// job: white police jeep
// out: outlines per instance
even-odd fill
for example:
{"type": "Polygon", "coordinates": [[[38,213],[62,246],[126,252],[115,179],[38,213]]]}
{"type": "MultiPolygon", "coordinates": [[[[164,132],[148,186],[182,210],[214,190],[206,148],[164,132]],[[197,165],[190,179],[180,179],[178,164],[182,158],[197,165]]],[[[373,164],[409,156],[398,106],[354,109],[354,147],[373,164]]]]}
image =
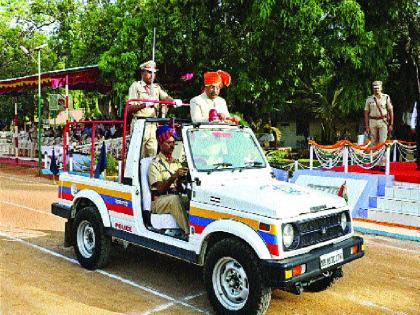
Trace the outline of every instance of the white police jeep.
{"type": "Polygon", "coordinates": [[[125,162],[126,166],[121,183],[63,173],[59,181],[59,200],[52,205],[52,213],[67,219],[65,227],[65,245],[74,247],[76,256],[83,267],[90,269],[101,268],[107,263],[112,239],[119,239],[202,266],[205,284],[210,302],[217,313],[230,314],[263,314],[269,306],[272,288],[278,288],[299,294],[304,290],[321,290],[326,288],[338,277],[342,277],[342,265],[364,256],[363,239],[354,235],[351,215],[344,199],[273,179],[271,169],[251,129],[234,125],[222,124],[181,124],[178,145],[189,171],[183,194],[189,198],[189,215],[190,233],[187,238],[166,232],[179,228],[170,214],[154,214],[150,212],[150,194],[147,175],[150,158],[141,159],[141,146],[145,125],[166,122],[161,119],[137,120],[125,162]]]}

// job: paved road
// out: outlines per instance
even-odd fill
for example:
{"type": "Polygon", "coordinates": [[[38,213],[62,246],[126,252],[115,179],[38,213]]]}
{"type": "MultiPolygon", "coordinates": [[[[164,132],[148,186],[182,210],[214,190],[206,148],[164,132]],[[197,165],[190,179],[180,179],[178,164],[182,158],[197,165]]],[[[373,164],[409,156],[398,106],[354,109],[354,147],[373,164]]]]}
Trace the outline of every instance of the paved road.
{"type": "MultiPolygon", "coordinates": [[[[57,197],[57,188],[52,181],[34,176],[33,170],[6,167],[0,166],[0,314],[213,314],[202,283],[201,268],[139,248],[130,246],[126,249],[119,245],[115,245],[109,266],[105,269],[93,272],[80,268],[71,249],[62,247],[64,220],[50,214],[50,205],[57,197]]],[[[420,304],[420,243],[365,235],[367,248],[365,257],[344,267],[345,276],[324,292],[314,293],[306,292],[299,296],[277,290],[273,291],[272,301],[267,314],[419,314],[420,304]]]]}

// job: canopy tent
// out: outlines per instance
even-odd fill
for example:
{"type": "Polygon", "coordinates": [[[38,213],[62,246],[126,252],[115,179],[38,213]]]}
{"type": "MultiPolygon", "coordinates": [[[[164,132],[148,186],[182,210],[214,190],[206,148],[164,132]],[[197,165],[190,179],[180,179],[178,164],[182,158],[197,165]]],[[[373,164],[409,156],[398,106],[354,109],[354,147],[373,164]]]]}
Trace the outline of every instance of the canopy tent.
{"type": "MultiPolygon", "coordinates": [[[[69,89],[78,90],[98,91],[104,94],[112,88],[103,82],[102,82],[99,69],[97,65],[90,65],[88,66],[58,70],[41,73],[41,84],[43,88],[48,87],[54,89],[61,87],[65,87],[67,83],[69,89]]],[[[9,94],[31,89],[38,89],[38,75],[34,74],[29,76],[0,80],[0,95],[9,94]]]]}

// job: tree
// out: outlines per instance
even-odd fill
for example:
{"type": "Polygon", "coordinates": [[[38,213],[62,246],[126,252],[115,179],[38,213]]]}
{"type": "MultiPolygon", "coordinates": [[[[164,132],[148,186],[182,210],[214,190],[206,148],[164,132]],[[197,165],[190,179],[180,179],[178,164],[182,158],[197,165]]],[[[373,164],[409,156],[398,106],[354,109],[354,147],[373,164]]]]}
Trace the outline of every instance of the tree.
{"type": "MultiPolygon", "coordinates": [[[[339,91],[339,101],[328,111],[344,114],[361,112],[373,78],[383,80],[394,101],[410,103],[416,91],[419,55],[419,33],[418,12],[415,0],[386,1],[379,6],[364,0],[333,1],[329,0],[294,1],[290,0],[222,0],[214,1],[172,0],[97,0],[85,2],[78,0],[38,0],[27,3],[21,0],[0,0],[14,10],[0,17],[1,26],[6,25],[7,38],[23,38],[28,46],[47,38],[52,51],[46,62],[55,67],[70,67],[98,63],[105,79],[112,84],[113,92],[105,98],[123,104],[130,84],[138,77],[138,65],[151,58],[153,27],[157,28],[156,59],[160,67],[158,79],[169,87],[170,93],[187,100],[200,92],[202,85],[202,74],[208,70],[224,69],[232,74],[233,85],[223,91],[232,111],[242,112],[247,119],[257,116],[269,120],[273,112],[282,110],[290,104],[295,104],[294,111],[305,111],[302,95],[309,98],[315,113],[326,112],[327,106],[333,106],[334,91],[339,91]],[[194,80],[184,83],[179,78],[183,71],[195,73],[194,80]],[[409,90],[403,92],[404,80],[410,81],[409,90]],[[10,22],[20,14],[18,26],[10,22]],[[328,101],[320,101],[319,95],[323,95],[328,101]]],[[[0,74],[25,73],[25,68],[16,63],[0,70],[0,74]]],[[[0,58],[19,60],[20,51],[8,49],[0,58]]]]}
{"type": "MultiPolygon", "coordinates": [[[[30,3],[22,0],[1,0],[2,8],[5,8],[0,11],[0,45],[1,49],[0,54],[0,79],[12,78],[37,73],[37,68],[36,55],[28,56],[24,54],[20,47],[23,46],[29,49],[40,45],[48,41],[47,35],[42,30],[52,21],[38,12],[43,3],[42,1],[35,1],[30,3]]],[[[9,125],[14,113],[14,103],[18,102],[18,113],[22,122],[23,117],[33,118],[36,106],[36,100],[33,93],[28,92],[4,96],[0,97],[0,116],[4,118],[9,125]]],[[[55,53],[49,47],[43,50],[41,63],[43,69],[51,69],[57,60],[55,53]]]]}

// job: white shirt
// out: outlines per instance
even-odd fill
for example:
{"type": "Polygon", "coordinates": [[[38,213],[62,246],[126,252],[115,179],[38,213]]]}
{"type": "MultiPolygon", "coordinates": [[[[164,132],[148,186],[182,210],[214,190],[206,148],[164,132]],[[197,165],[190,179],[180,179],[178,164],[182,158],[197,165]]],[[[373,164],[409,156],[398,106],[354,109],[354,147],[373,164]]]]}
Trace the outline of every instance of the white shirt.
{"type": "Polygon", "coordinates": [[[415,102],[414,105],[413,111],[411,117],[411,121],[410,123],[411,129],[415,129],[416,127],[417,111],[417,102],[415,102]]]}
{"type": "Polygon", "coordinates": [[[196,123],[197,122],[209,122],[209,111],[212,109],[216,109],[217,113],[222,114],[228,117],[230,116],[226,103],[224,99],[218,96],[214,99],[210,99],[205,92],[191,99],[190,104],[190,111],[192,122],[196,123]]]}

